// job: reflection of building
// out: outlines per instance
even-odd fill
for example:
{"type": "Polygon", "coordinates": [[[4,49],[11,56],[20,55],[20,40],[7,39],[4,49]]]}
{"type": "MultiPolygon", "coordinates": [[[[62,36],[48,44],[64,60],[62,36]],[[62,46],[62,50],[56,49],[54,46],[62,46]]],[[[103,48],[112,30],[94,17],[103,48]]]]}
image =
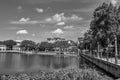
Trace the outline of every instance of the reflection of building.
{"type": "Polygon", "coordinates": [[[47,42],[50,43],[54,43],[58,41],[65,41],[65,39],[63,38],[56,37],[54,38],[47,38],[47,42]]]}
{"type": "Polygon", "coordinates": [[[0,50],[2,50],[2,51],[7,49],[6,45],[0,45],[0,50]]]}

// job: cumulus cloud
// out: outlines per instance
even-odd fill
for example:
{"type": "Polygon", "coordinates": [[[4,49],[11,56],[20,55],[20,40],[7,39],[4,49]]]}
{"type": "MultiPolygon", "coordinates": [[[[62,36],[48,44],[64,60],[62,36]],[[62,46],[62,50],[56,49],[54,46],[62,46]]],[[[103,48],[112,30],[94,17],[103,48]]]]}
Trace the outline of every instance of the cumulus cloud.
{"type": "Polygon", "coordinates": [[[22,9],[22,6],[18,6],[17,9],[20,10],[22,9]]]}
{"type": "Polygon", "coordinates": [[[15,33],[17,34],[28,34],[28,31],[26,30],[20,30],[15,33]]]}
{"type": "Polygon", "coordinates": [[[63,34],[64,33],[63,30],[58,28],[59,29],[57,29],[51,32],[54,34],[63,34]]]}
{"type": "Polygon", "coordinates": [[[58,22],[57,25],[61,25],[59,26],[65,25],[65,22],[58,22]]]}
{"type": "Polygon", "coordinates": [[[31,19],[29,18],[22,18],[18,21],[23,22],[27,22],[31,19]]]}
{"type": "Polygon", "coordinates": [[[73,26],[65,26],[64,29],[73,29],[73,26]]]}
{"type": "Polygon", "coordinates": [[[83,18],[78,16],[74,14],[71,16],[67,17],[63,14],[65,13],[60,13],[59,15],[58,13],[54,15],[51,17],[46,19],[46,22],[61,22],[74,21],[78,21],[83,19],[83,18]]]}
{"type": "Polygon", "coordinates": [[[43,13],[44,11],[44,10],[40,8],[36,8],[35,10],[39,13],[43,13]]]}
{"type": "Polygon", "coordinates": [[[111,0],[111,3],[115,6],[117,4],[118,0],[111,0]]]}
{"type": "Polygon", "coordinates": [[[31,21],[30,18],[21,18],[20,20],[16,21],[12,21],[9,23],[14,24],[35,24],[40,22],[36,21],[31,21]]]}
{"type": "Polygon", "coordinates": [[[57,22],[64,20],[65,18],[64,13],[60,13],[62,14],[56,14],[51,18],[55,21],[59,21],[57,22]]]}

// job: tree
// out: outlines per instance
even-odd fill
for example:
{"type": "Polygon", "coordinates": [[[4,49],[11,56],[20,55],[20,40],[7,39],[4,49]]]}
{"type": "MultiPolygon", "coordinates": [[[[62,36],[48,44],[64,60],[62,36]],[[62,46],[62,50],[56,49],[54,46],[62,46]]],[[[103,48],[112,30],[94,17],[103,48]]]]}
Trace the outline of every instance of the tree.
{"type": "Polygon", "coordinates": [[[29,50],[28,51],[36,50],[36,43],[34,41],[28,40],[23,40],[20,45],[20,48],[25,51],[29,50]]]}
{"type": "Polygon", "coordinates": [[[101,43],[101,39],[102,41],[104,39],[109,37],[107,37],[108,35],[107,30],[108,32],[109,28],[107,22],[107,14],[106,10],[108,9],[108,4],[104,3],[103,2],[102,6],[100,6],[97,8],[95,10],[93,14],[93,20],[91,22],[90,28],[92,31],[93,38],[96,39],[98,46],[98,53],[99,51],[100,44],[101,45],[105,47],[107,47],[106,43],[105,45],[101,43]]]}
{"type": "Polygon", "coordinates": [[[12,50],[14,45],[16,45],[16,42],[12,40],[7,40],[2,42],[4,43],[2,44],[6,45],[7,49],[8,50],[12,50]]]}
{"type": "Polygon", "coordinates": [[[58,41],[54,43],[54,47],[58,47],[62,49],[67,48],[72,44],[67,43],[69,42],[67,41],[58,41]]]}
{"type": "Polygon", "coordinates": [[[43,51],[48,50],[49,51],[53,51],[53,44],[52,43],[44,42],[40,42],[42,43],[38,43],[37,46],[37,50],[39,51],[43,51]]]}
{"type": "Polygon", "coordinates": [[[117,63],[118,49],[117,50],[118,46],[118,43],[117,45],[118,41],[119,28],[120,24],[120,6],[119,9],[116,5],[115,7],[112,3],[108,4],[104,3],[102,5],[95,9],[95,10],[93,14],[93,20],[91,22],[90,28],[92,31],[93,38],[94,38],[96,39],[98,43],[104,47],[110,48],[109,47],[109,43],[110,45],[113,41],[114,39],[115,51],[115,63],[117,63]],[[105,41],[107,42],[104,42],[104,44],[101,42],[105,41]]]}
{"type": "Polygon", "coordinates": [[[90,29],[91,29],[93,34],[92,34],[94,38],[95,39],[96,39],[98,47],[98,52],[99,54],[99,50],[100,46],[104,48],[108,47],[106,48],[110,47],[108,46],[110,43],[110,39],[111,31],[110,27],[112,26],[109,26],[108,15],[110,14],[108,12],[110,8],[111,7],[108,7],[112,5],[110,4],[103,3],[102,5],[95,9],[94,13],[93,14],[93,20],[91,22],[90,29]],[[104,40],[104,44],[103,42],[104,40]]]}

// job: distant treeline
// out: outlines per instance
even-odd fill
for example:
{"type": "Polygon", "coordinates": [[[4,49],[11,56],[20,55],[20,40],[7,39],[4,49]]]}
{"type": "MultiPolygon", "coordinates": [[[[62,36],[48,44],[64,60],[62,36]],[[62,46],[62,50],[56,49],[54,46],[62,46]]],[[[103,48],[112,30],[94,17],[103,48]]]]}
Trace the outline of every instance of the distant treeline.
{"type": "Polygon", "coordinates": [[[56,47],[57,48],[64,49],[69,47],[72,46],[76,46],[76,43],[75,42],[71,40],[70,43],[66,40],[67,41],[57,41],[53,43],[50,43],[46,41],[38,43],[35,42],[31,40],[23,40],[23,41],[19,43],[13,40],[7,40],[5,41],[0,41],[0,45],[5,45],[7,50],[13,50],[13,47],[17,45],[17,48],[18,46],[21,50],[26,51],[34,51],[32,50],[37,51],[54,51],[56,47]]]}

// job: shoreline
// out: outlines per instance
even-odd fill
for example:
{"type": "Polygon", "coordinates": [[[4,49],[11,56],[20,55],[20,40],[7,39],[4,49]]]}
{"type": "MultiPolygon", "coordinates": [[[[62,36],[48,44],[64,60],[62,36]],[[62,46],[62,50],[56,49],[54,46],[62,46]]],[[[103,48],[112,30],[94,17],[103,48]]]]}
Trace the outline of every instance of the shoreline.
{"type": "Polygon", "coordinates": [[[32,55],[36,54],[41,55],[49,55],[53,56],[51,55],[58,56],[79,56],[75,54],[58,54],[55,52],[39,52],[35,53],[37,52],[27,51],[0,51],[0,53],[10,53],[23,54],[32,55]]]}

